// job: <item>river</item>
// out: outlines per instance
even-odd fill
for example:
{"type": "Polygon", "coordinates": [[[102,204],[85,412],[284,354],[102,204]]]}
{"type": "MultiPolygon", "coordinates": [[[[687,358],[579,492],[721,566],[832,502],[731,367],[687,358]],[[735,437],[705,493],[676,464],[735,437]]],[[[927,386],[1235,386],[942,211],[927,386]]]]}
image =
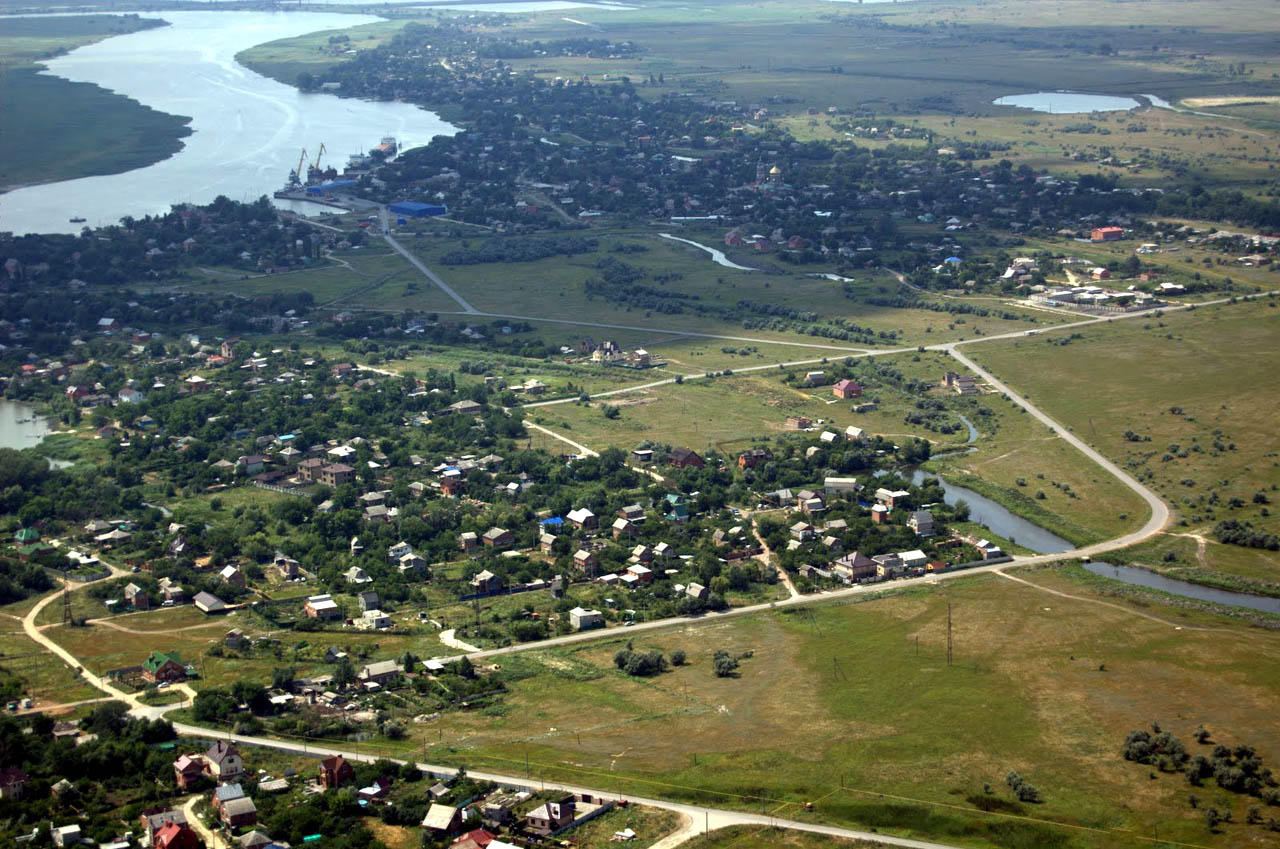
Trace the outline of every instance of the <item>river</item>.
{"type": "Polygon", "coordinates": [[[1036,553],[1057,553],[1075,549],[1073,544],[1051,532],[1013,513],[1002,505],[972,490],[949,483],[938,475],[917,470],[910,477],[913,484],[918,485],[926,478],[936,478],[940,481],[944,494],[944,501],[951,506],[962,500],[969,506],[971,520],[986,527],[996,534],[1036,553]]]}
{"type": "Polygon", "coordinates": [[[757,269],[740,265],[733,262],[721,251],[691,240],[666,233],[660,233],[662,238],[687,244],[707,253],[711,256],[713,262],[724,267],[744,271],[756,271],[757,269]]]}
{"type": "Polygon", "coordinates": [[[121,217],[162,213],[178,202],[208,203],[219,195],[247,201],[281,188],[304,147],[313,159],[323,141],[328,152],[327,162],[341,169],[350,154],[374,147],[383,136],[395,136],[403,148],[425,145],[436,135],[452,135],[457,129],[430,112],[406,103],[372,102],[319,93],[308,94],[245,69],[233,59],[238,52],[264,42],[378,21],[375,16],[319,12],[166,12],[147,15],[170,21],[171,26],[113,37],[48,61],[48,73],[74,81],[94,83],[167,113],[190,117],[193,131],[177,154],[153,165],[120,174],[90,177],[18,189],[0,196],[0,232],[77,232],[83,225],[69,222],[70,217],[84,217],[89,227],[113,223],[121,217]]]}
{"type": "Polygon", "coordinates": [[[1125,583],[1159,590],[1170,594],[1222,605],[1237,606],[1280,615],[1280,599],[1222,590],[1166,577],[1150,570],[1135,567],[1114,565],[1102,562],[1084,564],[1086,569],[1093,574],[1125,583]]]}

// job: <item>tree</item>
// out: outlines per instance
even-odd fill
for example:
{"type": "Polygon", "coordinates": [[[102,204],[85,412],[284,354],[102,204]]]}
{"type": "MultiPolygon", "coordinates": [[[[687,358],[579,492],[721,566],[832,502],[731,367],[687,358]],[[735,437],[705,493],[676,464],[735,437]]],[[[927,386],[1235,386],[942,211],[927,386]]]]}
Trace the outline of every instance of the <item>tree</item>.
{"type": "Polygon", "coordinates": [[[333,684],[339,687],[344,687],[355,683],[356,679],[356,672],[352,663],[348,657],[344,657],[339,659],[333,674],[333,684]]]}
{"type": "Polygon", "coordinates": [[[682,649],[674,649],[671,654],[671,662],[673,666],[681,666],[685,664],[686,660],[686,652],[682,649]]]}
{"type": "Polygon", "coordinates": [[[296,78],[296,86],[303,91],[310,91],[314,89],[316,85],[315,77],[311,73],[306,71],[301,71],[296,78]]]}

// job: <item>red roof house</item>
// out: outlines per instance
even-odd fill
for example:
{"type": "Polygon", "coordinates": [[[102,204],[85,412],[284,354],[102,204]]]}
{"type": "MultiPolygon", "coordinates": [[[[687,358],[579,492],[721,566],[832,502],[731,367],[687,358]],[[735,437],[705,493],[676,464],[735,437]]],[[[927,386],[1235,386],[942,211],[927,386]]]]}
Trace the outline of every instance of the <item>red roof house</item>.
{"type": "Polygon", "coordinates": [[[167,823],[156,832],[154,840],[154,849],[200,849],[200,841],[196,834],[189,826],[171,821],[167,823]]]}
{"type": "Polygon", "coordinates": [[[319,767],[319,779],[322,786],[327,789],[336,788],[347,782],[354,780],[354,770],[351,764],[340,754],[323,759],[319,767]]]}

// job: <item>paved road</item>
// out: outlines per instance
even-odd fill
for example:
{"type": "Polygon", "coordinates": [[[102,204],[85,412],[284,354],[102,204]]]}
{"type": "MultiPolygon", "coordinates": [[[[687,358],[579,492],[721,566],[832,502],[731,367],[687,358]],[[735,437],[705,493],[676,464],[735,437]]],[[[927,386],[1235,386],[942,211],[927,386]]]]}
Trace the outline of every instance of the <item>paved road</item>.
{"type": "MultiPolygon", "coordinates": [[[[625,798],[634,803],[672,811],[689,817],[697,828],[690,835],[733,825],[758,825],[773,826],[912,849],[957,849],[947,844],[887,836],[881,834],[772,817],[768,815],[709,808],[626,794],[625,798]]],[[[337,749],[293,742],[230,734],[224,731],[174,722],[175,729],[181,734],[234,741],[238,743],[311,756],[324,757],[341,754],[348,759],[371,762],[379,756],[352,753],[350,749],[337,749]]],[[[469,769],[466,774],[481,781],[491,781],[507,787],[536,791],[548,789],[572,793],[587,793],[617,798],[618,794],[597,788],[517,777],[504,774],[469,769]]],[[[456,767],[415,762],[420,769],[440,776],[456,774],[456,767]]]]}
{"type": "Polygon", "coordinates": [[[474,315],[481,314],[454,289],[412,253],[401,245],[390,233],[388,222],[388,212],[386,207],[382,205],[379,209],[383,239],[395,250],[458,304],[465,314],[474,315]]]}

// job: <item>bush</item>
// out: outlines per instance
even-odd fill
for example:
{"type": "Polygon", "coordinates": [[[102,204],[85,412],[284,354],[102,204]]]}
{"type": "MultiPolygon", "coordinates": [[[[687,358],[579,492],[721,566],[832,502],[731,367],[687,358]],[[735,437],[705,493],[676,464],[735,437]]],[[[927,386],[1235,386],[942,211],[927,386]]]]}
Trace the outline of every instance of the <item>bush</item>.
{"type": "Polygon", "coordinates": [[[673,666],[681,666],[685,664],[686,660],[686,652],[682,649],[677,649],[672,651],[670,660],[673,666]]]}
{"type": "Polygon", "coordinates": [[[714,674],[718,677],[730,677],[735,675],[739,667],[739,661],[733,657],[726,651],[722,649],[716,651],[713,657],[713,668],[714,674]]]}

